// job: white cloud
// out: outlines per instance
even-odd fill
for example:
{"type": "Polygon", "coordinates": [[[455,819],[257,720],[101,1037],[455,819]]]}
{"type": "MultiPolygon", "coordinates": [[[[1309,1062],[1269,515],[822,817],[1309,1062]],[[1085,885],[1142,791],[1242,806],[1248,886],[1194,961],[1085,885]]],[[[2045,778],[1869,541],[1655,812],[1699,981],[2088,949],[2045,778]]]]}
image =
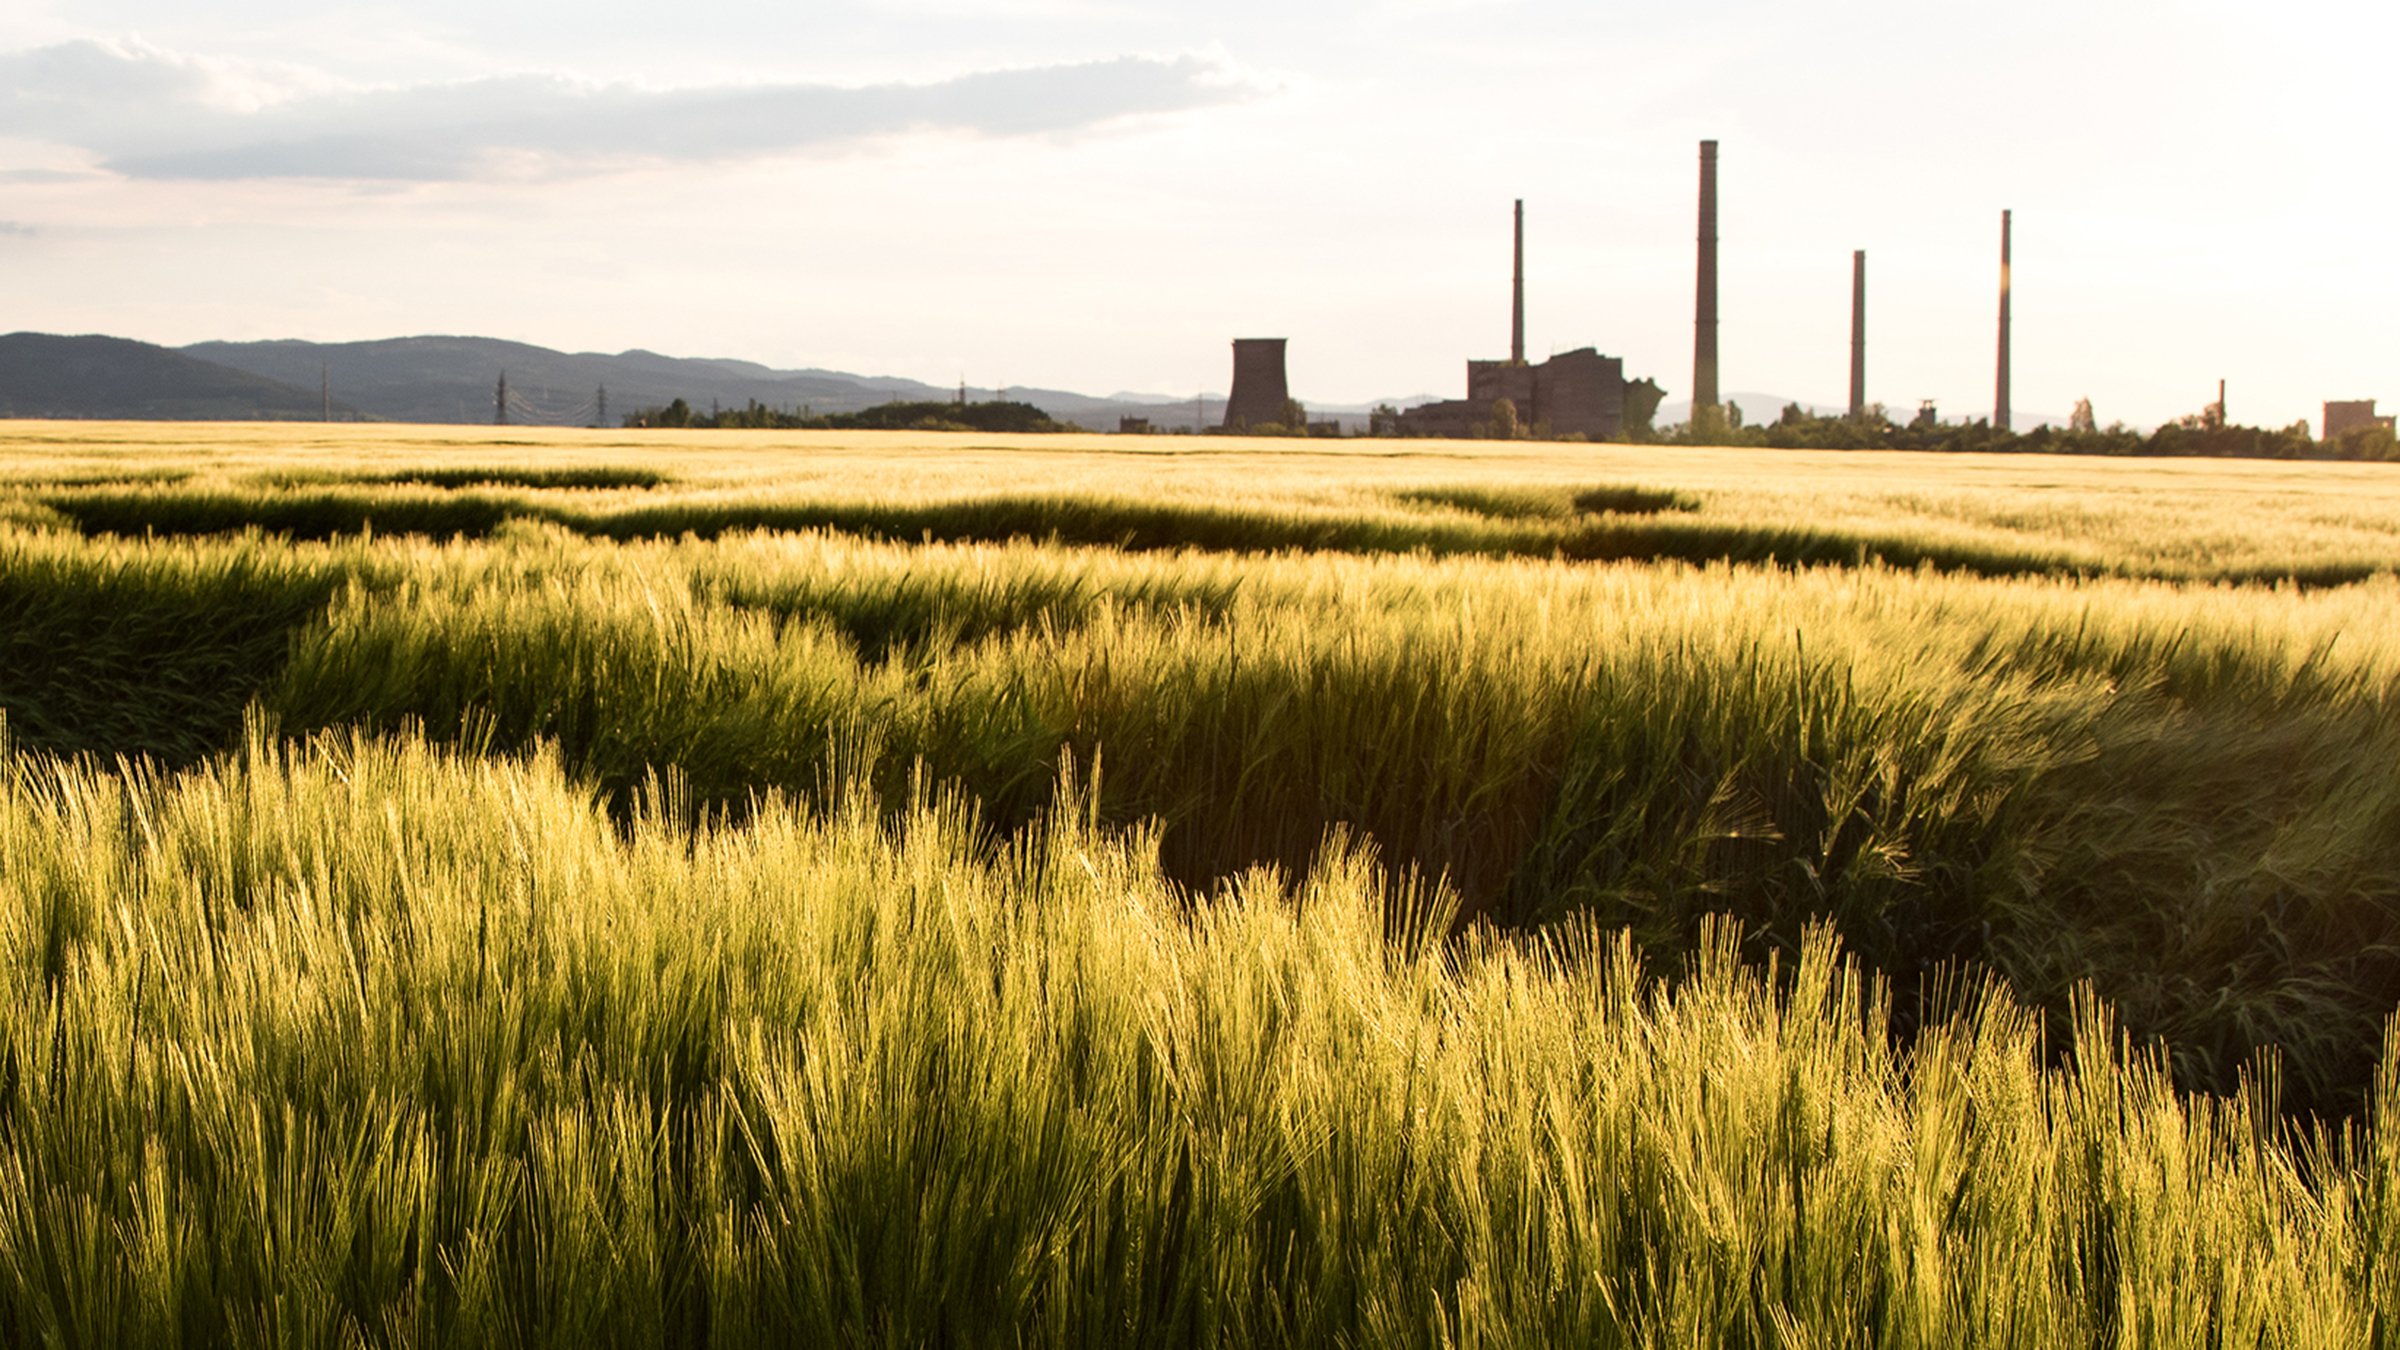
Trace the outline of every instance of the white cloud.
{"type": "Polygon", "coordinates": [[[444,181],[526,172],[569,173],[631,163],[705,162],[796,152],[928,129],[1005,137],[1070,134],[1131,116],[1177,112],[1241,99],[1254,92],[1219,64],[1197,58],[1126,57],[1078,64],[975,72],[935,82],[849,86],[785,83],[655,89],[534,74],[381,88],[335,85],[302,70],[212,61],[138,45],[80,41],[0,55],[0,134],[76,147],[117,173],[136,178],[226,180],[266,178],[444,181]]]}

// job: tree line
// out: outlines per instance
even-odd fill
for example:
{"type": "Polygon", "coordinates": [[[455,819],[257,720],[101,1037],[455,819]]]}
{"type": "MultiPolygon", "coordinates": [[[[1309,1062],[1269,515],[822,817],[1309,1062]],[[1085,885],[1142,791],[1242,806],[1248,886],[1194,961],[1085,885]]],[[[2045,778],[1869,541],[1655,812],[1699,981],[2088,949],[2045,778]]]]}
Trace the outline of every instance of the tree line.
{"type": "Polygon", "coordinates": [[[1768,448],[2027,453],[2164,457],[2169,456],[2328,460],[2400,461],[2400,449],[2388,424],[2355,429],[2327,442],[2316,438],[2305,420],[2280,428],[2229,424],[2217,403],[2145,433],[2119,423],[2097,426],[2089,399],[2081,399],[2065,428],[2045,424],[2022,432],[1995,427],[1987,420],[1942,422],[1929,403],[1905,424],[1894,420],[1880,403],[1857,416],[1812,413],[1797,404],[1788,404],[1773,422],[1746,424],[1738,404],[1698,409],[1691,420],[1664,428],[1652,440],[1661,444],[1754,446],[1768,448]]]}
{"type": "Polygon", "coordinates": [[[625,427],[781,430],[885,430],[1009,432],[1036,433],[1075,431],[1081,429],[1055,420],[1040,408],[1024,402],[999,400],[970,403],[935,401],[895,401],[848,413],[816,413],[806,406],[795,409],[777,408],[752,400],[740,408],[698,412],[680,397],[663,406],[639,409],[624,416],[625,427]]]}
{"type": "MultiPolygon", "coordinates": [[[[1929,403],[1907,422],[1896,421],[1882,404],[1871,405],[1862,415],[1816,414],[1793,402],[1772,422],[1748,423],[1738,403],[1698,409],[1687,422],[1654,429],[1649,419],[1662,391],[1642,380],[1642,400],[1627,399],[1626,440],[1637,443],[1801,449],[2024,453],[2166,457],[2170,456],[2400,462],[2400,449],[2390,425],[2356,428],[2328,441],[2316,438],[2305,420],[2280,428],[2229,424],[2216,404],[2145,433],[2119,423],[2097,425],[2088,399],[2079,400],[2067,427],[2044,424],[2022,432],[1995,427],[1986,419],[1943,422],[1929,403]]],[[[879,430],[1059,433],[1085,430],[1022,401],[896,401],[852,412],[828,413],[772,407],[753,400],[738,408],[697,411],[679,397],[663,407],[642,408],[623,417],[626,427],[780,430],[879,430]]],[[[1482,432],[1489,437],[1544,439],[1542,427],[1519,424],[1513,407],[1502,399],[1498,415],[1482,432]]],[[[1370,435],[1403,434],[1397,407],[1377,407],[1365,432],[1370,435]]],[[[1252,427],[1245,434],[1299,434],[1296,429],[1252,427]]],[[[1294,428],[1308,426],[1303,415],[1293,419],[1294,428]]]]}

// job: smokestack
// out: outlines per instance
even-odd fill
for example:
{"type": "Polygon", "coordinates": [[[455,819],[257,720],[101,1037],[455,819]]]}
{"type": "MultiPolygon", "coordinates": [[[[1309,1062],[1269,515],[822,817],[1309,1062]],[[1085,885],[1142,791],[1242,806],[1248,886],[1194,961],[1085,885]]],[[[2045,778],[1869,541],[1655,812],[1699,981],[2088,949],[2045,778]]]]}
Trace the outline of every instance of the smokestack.
{"type": "Polygon", "coordinates": [[[2000,289],[1995,410],[1993,424],[1996,429],[2009,430],[2011,426],[2011,254],[2012,212],[2004,209],[2002,221],[2000,289]]]}
{"type": "Polygon", "coordinates": [[[1717,334],[1718,324],[1717,285],[1717,143],[1714,139],[1700,141],[1700,178],[1695,349],[1692,404],[1696,418],[1701,408],[1713,408],[1719,403],[1717,334]]]}
{"type": "Polygon", "coordinates": [[[1849,414],[1854,419],[1863,418],[1866,410],[1865,389],[1865,346],[1866,254],[1864,250],[1855,250],[1853,258],[1853,301],[1849,414]]]}
{"type": "Polygon", "coordinates": [[[1514,208],[1514,270],[1513,274],[1511,360],[1512,364],[1522,365],[1525,361],[1524,331],[1524,209],[1522,199],[1517,199],[1514,208]]]}

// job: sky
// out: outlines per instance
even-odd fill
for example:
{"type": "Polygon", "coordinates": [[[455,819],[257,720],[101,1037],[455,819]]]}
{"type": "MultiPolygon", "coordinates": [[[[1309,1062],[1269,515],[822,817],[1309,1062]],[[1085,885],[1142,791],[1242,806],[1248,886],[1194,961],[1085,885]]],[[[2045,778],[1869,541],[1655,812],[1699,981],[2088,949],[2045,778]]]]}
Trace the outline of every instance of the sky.
{"type": "Polygon", "coordinates": [[[2400,397],[2400,275],[2392,244],[2400,155],[2388,73],[2400,50],[2400,8],[2101,0],[1607,3],[1603,0],[1214,0],[745,0],[350,3],[325,0],[12,0],[0,13],[0,331],[101,332],[159,342],[474,333],[578,351],[646,350],[947,381],[1184,396],[1227,387],[1232,337],[1286,336],[1294,394],[1327,404],[1463,392],[1465,359],[1507,354],[1510,202],[1526,201],[1530,354],[1594,345],[1684,399],[1690,391],[1697,142],[1720,141],[1722,385],[1837,405],[1847,397],[1851,250],[1868,252],[1868,396],[1906,414],[1930,398],[1947,418],[1991,411],[2001,210],[2015,212],[2014,399],[2019,425],[2091,398],[2099,421],[2148,425],[2201,409],[2224,378],[2234,421],[2314,424],[2327,398],[2400,397]]]}

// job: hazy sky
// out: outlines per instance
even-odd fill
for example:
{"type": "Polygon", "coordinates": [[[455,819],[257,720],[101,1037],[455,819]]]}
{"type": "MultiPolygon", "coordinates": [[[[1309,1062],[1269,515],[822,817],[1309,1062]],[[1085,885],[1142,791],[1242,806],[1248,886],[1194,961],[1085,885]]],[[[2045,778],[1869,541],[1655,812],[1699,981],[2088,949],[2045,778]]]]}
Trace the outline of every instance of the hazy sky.
{"type": "Polygon", "coordinates": [[[2400,269],[2393,261],[2400,11],[2380,5],[2193,3],[1597,3],[1593,0],[1215,0],[901,0],[897,3],[226,0],[13,0],[0,14],[0,331],[106,332],[158,341],[476,332],[583,351],[635,347],[949,381],[1177,393],[1225,387],[1233,336],[1288,336],[1294,392],[1324,402],[1463,391],[1463,359],[1506,354],[1509,201],[1528,201],[1529,343],[1536,353],[1591,344],[1689,395],[1696,141],[1721,140],[1724,385],[1838,403],[1846,395],[1850,250],[1869,250],[1869,396],[1903,410],[1930,396],[1948,416],[1990,411],[1999,210],[2016,210],[2016,409],[2061,414],[2087,394],[2102,419],[2148,423],[2199,409],[2227,377],[2236,421],[2314,421],[2325,398],[2400,395],[2400,269]]]}

